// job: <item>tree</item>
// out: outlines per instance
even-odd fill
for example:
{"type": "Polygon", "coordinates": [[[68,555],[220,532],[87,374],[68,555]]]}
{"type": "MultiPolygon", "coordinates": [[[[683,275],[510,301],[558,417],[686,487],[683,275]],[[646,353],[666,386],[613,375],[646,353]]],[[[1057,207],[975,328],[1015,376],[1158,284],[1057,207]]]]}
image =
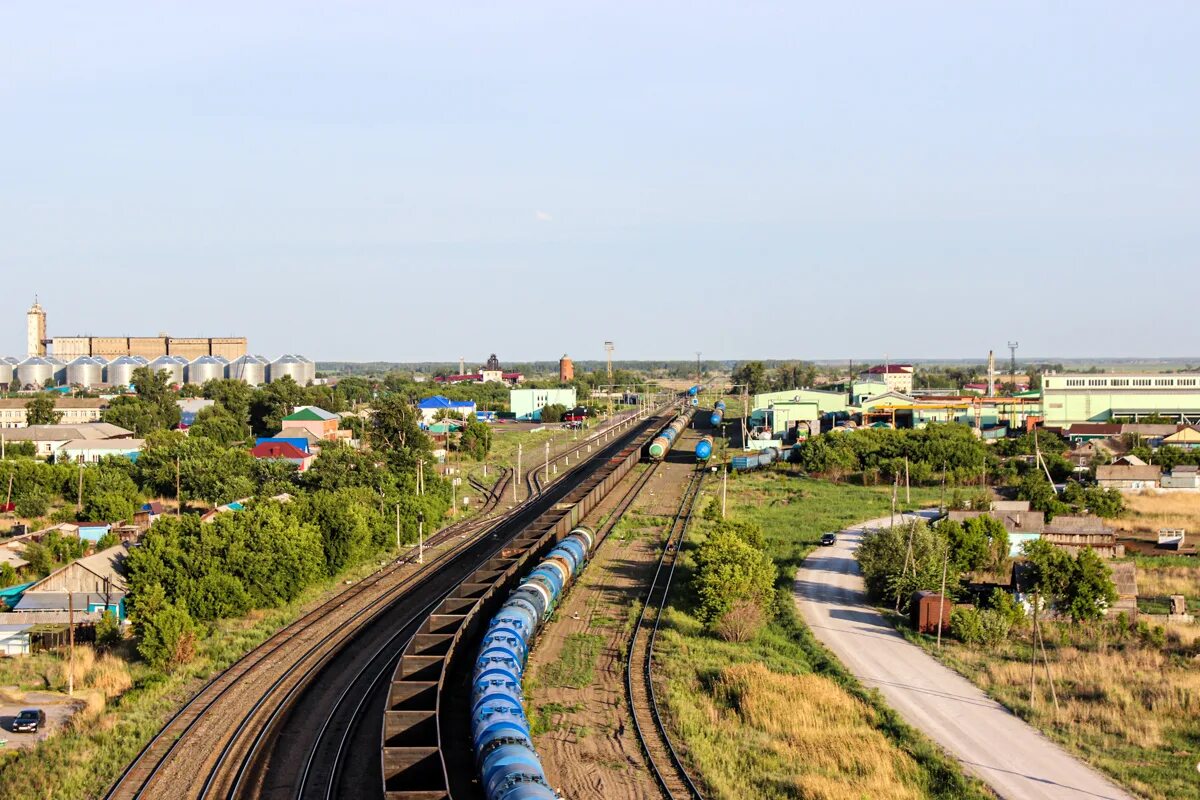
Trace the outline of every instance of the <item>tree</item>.
{"type": "Polygon", "coordinates": [[[458,449],[478,461],[485,460],[492,446],[492,431],[489,425],[476,419],[467,419],[458,441],[458,449]]]}
{"type": "Polygon", "coordinates": [[[214,405],[200,410],[195,421],[188,430],[189,436],[197,436],[210,439],[225,447],[241,443],[251,436],[250,426],[222,406],[214,405]]]}
{"type": "Polygon", "coordinates": [[[769,555],[749,544],[731,530],[713,531],[697,551],[697,568],[692,582],[698,601],[697,616],[711,626],[728,613],[739,600],[747,601],[765,609],[773,598],[776,569],[769,555]]]}
{"type": "Polygon", "coordinates": [[[16,570],[8,562],[0,563],[0,588],[4,588],[15,585],[18,581],[16,570]]]}
{"type": "Polygon", "coordinates": [[[563,404],[548,404],[540,409],[540,421],[544,423],[554,423],[561,422],[568,410],[563,404]]]}
{"type": "Polygon", "coordinates": [[[1100,618],[1108,608],[1117,601],[1118,597],[1111,575],[1111,570],[1091,548],[1083,548],[1075,558],[1069,583],[1062,598],[1071,617],[1076,622],[1093,621],[1100,618]]]}
{"type": "Polygon", "coordinates": [[[746,384],[748,394],[757,394],[765,391],[770,388],[765,366],[762,361],[755,361],[740,363],[732,372],[732,383],[737,384],[746,384]]]}
{"type": "Polygon", "coordinates": [[[43,491],[31,491],[18,497],[14,504],[17,516],[29,519],[41,517],[45,515],[49,507],[49,499],[43,491]]]}
{"type": "Polygon", "coordinates": [[[136,396],[123,395],[112,400],[103,415],[104,421],[126,428],[143,437],[153,431],[174,428],[180,423],[181,412],[170,386],[170,373],[166,370],[155,371],[148,367],[138,367],[133,370],[131,380],[136,390],[136,396]]]}
{"type": "MultiPolygon", "coordinates": [[[[906,608],[913,592],[921,590],[940,590],[943,565],[949,545],[946,535],[919,521],[903,525],[868,531],[856,553],[868,592],[876,601],[891,603],[899,598],[902,609],[906,608]]],[[[946,571],[947,594],[953,596],[959,587],[960,575],[958,565],[951,558],[946,571]]]]}
{"type": "Polygon", "coordinates": [[[196,633],[194,623],[186,611],[174,605],[167,604],[142,623],[141,630],[142,640],[138,647],[138,651],[146,661],[156,668],[163,670],[173,670],[189,662],[194,657],[196,633]]]}
{"type": "Polygon", "coordinates": [[[56,410],[56,401],[53,393],[45,392],[39,392],[25,404],[27,425],[52,425],[57,424],[61,421],[63,414],[56,410]]]}
{"type": "Polygon", "coordinates": [[[1031,588],[1052,601],[1064,596],[1071,581],[1074,567],[1071,558],[1065,551],[1042,539],[1026,542],[1023,546],[1023,553],[1029,568],[1027,583],[1031,588]]]}
{"type": "Polygon", "coordinates": [[[109,608],[102,612],[101,617],[95,624],[95,637],[98,647],[104,650],[108,650],[117,645],[122,640],[122,633],[120,623],[116,615],[109,608]]]}

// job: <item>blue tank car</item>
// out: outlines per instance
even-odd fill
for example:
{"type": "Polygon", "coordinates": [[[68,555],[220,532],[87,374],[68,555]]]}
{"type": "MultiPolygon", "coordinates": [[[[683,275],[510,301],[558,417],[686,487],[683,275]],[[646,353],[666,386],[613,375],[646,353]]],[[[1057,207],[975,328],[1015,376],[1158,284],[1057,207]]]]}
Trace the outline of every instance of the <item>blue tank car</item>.
{"type": "Polygon", "coordinates": [[[584,567],[594,544],[594,535],[587,528],[577,527],[555,547],[522,581],[492,618],[481,642],[473,673],[471,727],[473,746],[482,787],[487,800],[555,800],[556,794],[549,785],[532,743],[529,722],[524,710],[521,682],[531,642],[560,599],[563,592],[584,567]]]}
{"type": "Polygon", "coordinates": [[[697,461],[702,462],[706,461],[712,456],[713,442],[713,436],[706,436],[696,443],[695,452],[697,461]]]}

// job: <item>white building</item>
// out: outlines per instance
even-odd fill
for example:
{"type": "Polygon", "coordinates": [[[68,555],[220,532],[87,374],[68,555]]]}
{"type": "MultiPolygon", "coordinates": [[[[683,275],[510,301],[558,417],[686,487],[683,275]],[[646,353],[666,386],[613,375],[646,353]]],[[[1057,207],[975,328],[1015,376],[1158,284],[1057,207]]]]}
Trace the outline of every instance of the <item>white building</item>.
{"type": "Polygon", "coordinates": [[[540,411],[547,405],[561,405],[569,410],[575,407],[577,403],[576,389],[572,387],[563,389],[510,389],[510,409],[518,421],[540,420],[540,411]]]}

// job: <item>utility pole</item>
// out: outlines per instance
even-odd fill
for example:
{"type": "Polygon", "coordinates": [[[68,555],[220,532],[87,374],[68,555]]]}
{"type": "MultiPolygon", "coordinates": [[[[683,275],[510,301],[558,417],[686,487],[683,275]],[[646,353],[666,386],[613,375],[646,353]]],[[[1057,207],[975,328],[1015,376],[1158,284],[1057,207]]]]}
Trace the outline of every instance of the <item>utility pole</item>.
{"type": "Polygon", "coordinates": [[[941,645],[947,576],[949,548],[948,542],[945,549],[941,583],[941,589],[939,599],[939,613],[937,631],[937,646],[940,651],[941,645]]]}
{"type": "Polygon", "coordinates": [[[909,464],[909,460],[907,456],[905,456],[905,473],[906,495],[906,504],[911,504],[910,481],[909,464]]]}
{"type": "Polygon", "coordinates": [[[395,506],[395,530],[397,555],[399,555],[401,547],[401,543],[400,539],[401,533],[400,510],[400,505],[398,502],[395,506]]]}
{"type": "Polygon", "coordinates": [[[84,466],[82,460],[79,463],[78,483],[77,494],[77,513],[81,513],[82,509],[82,496],[83,472],[84,466]]]}
{"type": "Polygon", "coordinates": [[[74,615],[73,592],[68,587],[69,619],[69,657],[68,680],[68,692],[69,696],[73,696],[74,690],[74,665],[75,661],[74,624],[74,615]]]}
{"type": "Polygon", "coordinates": [[[548,440],[545,444],[545,455],[544,478],[547,483],[549,482],[549,472],[550,450],[550,444],[548,440]]]}
{"type": "Polygon", "coordinates": [[[418,562],[419,564],[423,564],[423,528],[424,516],[423,512],[418,512],[418,537],[419,541],[418,562]]]}
{"type": "Polygon", "coordinates": [[[723,520],[726,516],[727,486],[729,468],[727,464],[724,467],[722,485],[722,503],[721,507],[723,520]]]}
{"type": "Polygon", "coordinates": [[[175,461],[176,473],[176,482],[177,517],[181,516],[182,501],[181,494],[180,458],[177,454],[175,461]]]}

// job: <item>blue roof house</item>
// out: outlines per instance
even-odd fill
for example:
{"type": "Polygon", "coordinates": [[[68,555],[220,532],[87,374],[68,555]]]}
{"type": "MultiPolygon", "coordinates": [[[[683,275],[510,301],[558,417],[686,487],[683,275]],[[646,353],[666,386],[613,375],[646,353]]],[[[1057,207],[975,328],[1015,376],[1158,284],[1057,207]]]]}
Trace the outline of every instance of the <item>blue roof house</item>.
{"type": "Polygon", "coordinates": [[[422,425],[426,427],[432,423],[439,412],[445,411],[464,419],[476,415],[476,404],[472,401],[455,401],[440,395],[435,395],[421,400],[418,404],[418,409],[421,416],[422,425]]]}

